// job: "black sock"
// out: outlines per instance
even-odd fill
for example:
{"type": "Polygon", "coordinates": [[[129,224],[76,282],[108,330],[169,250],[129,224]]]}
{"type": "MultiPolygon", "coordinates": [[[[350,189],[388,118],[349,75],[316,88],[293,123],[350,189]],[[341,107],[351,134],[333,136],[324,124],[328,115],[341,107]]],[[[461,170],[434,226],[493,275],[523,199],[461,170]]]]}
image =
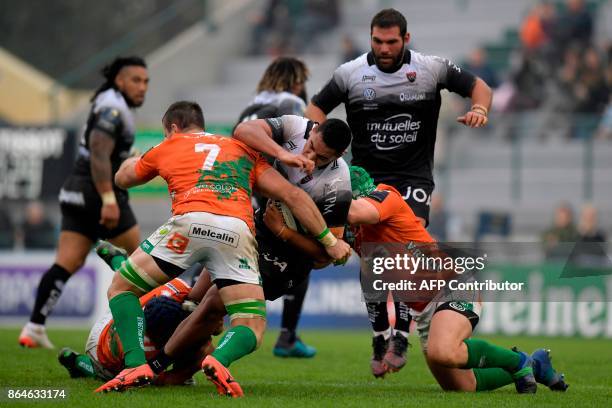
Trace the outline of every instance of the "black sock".
{"type": "Polygon", "coordinates": [[[165,370],[169,365],[173,363],[174,359],[166,354],[163,349],[153,358],[153,359],[147,361],[149,365],[156,374],[159,374],[165,370]]]}
{"type": "Polygon", "coordinates": [[[406,333],[410,333],[409,332],[410,325],[412,318],[409,312],[409,307],[403,302],[394,302],[396,319],[395,324],[395,329],[406,333]]]}
{"type": "Polygon", "coordinates": [[[389,327],[389,322],[388,317],[387,306],[386,302],[368,302],[366,304],[368,315],[369,320],[372,327],[373,331],[378,332],[386,331],[389,327]]]}
{"type": "Polygon", "coordinates": [[[285,295],[283,305],[283,310],[281,324],[281,332],[277,344],[290,345],[294,343],[296,339],[296,330],[301,313],[303,304],[309,284],[309,279],[307,278],[302,283],[295,287],[293,289],[290,295],[285,295]]]}
{"type": "Polygon", "coordinates": [[[35,304],[31,316],[30,320],[32,323],[45,324],[46,318],[50,315],[62,292],[66,281],[71,277],[70,273],[62,267],[54,263],[51,268],[45,273],[41,279],[37,292],[35,304]]]}

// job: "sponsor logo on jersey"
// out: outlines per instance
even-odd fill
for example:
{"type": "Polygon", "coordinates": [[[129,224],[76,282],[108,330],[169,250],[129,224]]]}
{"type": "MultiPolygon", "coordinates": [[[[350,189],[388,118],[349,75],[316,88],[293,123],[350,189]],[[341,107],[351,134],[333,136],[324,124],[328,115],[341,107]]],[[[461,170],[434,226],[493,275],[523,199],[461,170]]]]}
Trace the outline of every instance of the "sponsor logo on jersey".
{"type": "Polygon", "coordinates": [[[375,145],[378,150],[391,150],[396,149],[407,143],[414,143],[417,139],[418,133],[421,127],[421,121],[413,120],[412,114],[402,113],[387,118],[381,122],[368,122],[365,129],[371,134],[371,142],[375,145]]]}
{"type": "Polygon", "coordinates": [[[239,234],[232,231],[204,224],[191,224],[189,230],[189,236],[200,239],[209,240],[225,244],[232,247],[237,248],[239,240],[239,234]]]}
{"type": "Polygon", "coordinates": [[[295,150],[298,146],[291,140],[286,143],[288,149],[291,150],[295,150]]]}
{"type": "Polygon", "coordinates": [[[372,88],[366,88],[363,93],[364,98],[368,101],[371,101],[375,99],[376,97],[376,93],[374,89],[372,88]]]}
{"type": "Polygon", "coordinates": [[[425,93],[413,93],[403,92],[399,94],[399,97],[400,101],[405,102],[419,101],[426,100],[427,98],[427,94],[425,93]]]}
{"type": "Polygon", "coordinates": [[[326,215],[332,212],[338,198],[338,188],[337,184],[343,181],[342,177],[337,177],[325,184],[324,191],[324,199],[323,210],[322,215],[326,215]]]}
{"type": "Polygon", "coordinates": [[[411,71],[406,73],[406,76],[409,82],[414,83],[416,79],[416,75],[417,75],[416,71],[411,71]]]}
{"type": "Polygon", "coordinates": [[[249,261],[245,258],[239,258],[239,263],[238,268],[241,269],[245,269],[250,270],[252,269],[248,262],[249,261]]]}
{"type": "Polygon", "coordinates": [[[362,78],[362,82],[374,82],[376,80],[376,76],[374,75],[363,75],[362,78]]]}

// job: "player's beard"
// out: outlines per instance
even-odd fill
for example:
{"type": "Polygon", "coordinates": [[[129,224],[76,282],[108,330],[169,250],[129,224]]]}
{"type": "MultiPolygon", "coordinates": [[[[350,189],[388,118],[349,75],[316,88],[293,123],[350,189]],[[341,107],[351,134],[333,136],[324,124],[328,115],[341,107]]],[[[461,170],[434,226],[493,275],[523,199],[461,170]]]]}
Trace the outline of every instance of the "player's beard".
{"type": "Polygon", "coordinates": [[[144,102],[144,98],[142,101],[142,102],[137,103],[130,98],[129,97],[127,94],[121,91],[120,92],[124,98],[129,108],[136,108],[142,106],[144,102]]]}
{"type": "Polygon", "coordinates": [[[392,73],[397,71],[401,67],[404,56],[406,51],[405,46],[405,41],[402,41],[402,48],[401,46],[402,51],[394,59],[393,57],[393,62],[390,66],[386,68],[382,66],[379,62],[379,58],[376,54],[372,48],[372,54],[374,58],[376,65],[380,71],[387,73],[392,73]]]}

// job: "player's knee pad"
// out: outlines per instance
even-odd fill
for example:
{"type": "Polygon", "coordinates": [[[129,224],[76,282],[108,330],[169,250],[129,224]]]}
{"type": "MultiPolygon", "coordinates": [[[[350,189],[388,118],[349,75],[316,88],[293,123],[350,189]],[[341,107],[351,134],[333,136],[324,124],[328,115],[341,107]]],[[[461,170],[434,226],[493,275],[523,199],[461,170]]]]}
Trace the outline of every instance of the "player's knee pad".
{"type": "Polygon", "coordinates": [[[146,294],[160,285],[154,279],[149,276],[145,270],[134,263],[130,259],[126,259],[121,265],[118,271],[123,278],[140,290],[146,294]]]}

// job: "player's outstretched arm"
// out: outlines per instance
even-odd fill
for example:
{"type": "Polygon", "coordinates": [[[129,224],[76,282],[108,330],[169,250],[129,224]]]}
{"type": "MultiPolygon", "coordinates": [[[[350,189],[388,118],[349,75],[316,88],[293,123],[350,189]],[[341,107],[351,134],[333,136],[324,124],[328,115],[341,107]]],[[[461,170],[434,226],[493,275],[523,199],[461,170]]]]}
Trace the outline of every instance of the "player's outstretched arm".
{"type": "Polygon", "coordinates": [[[314,168],[314,162],[303,156],[292,154],[284,150],[273,138],[272,130],[269,124],[265,120],[260,119],[240,123],[235,129],[232,137],[244,143],[248,146],[258,151],[269,155],[292,167],[297,167],[309,172],[314,168]]]}
{"type": "Polygon", "coordinates": [[[280,212],[275,206],[270,204],[268,205],[264,214],[264,221],[269,230],[279,238],[307,255],[314,261],[317,266],[321,267],[327,265],[332,261],[322,246],[313,238],[300,233],[287,227],[280,212]]]}
{"type": "Polygon", "coordinates": [[[289,208],[292,213],[305,229],[307,229],[325,248],[328,255],[335,260],[341,261],[346,259],[350,254],[350,248],[347,243],[340,239],[337,239],[329,230],[321,214],[310,196],[302,190],[292,185],[278,173],[275,169],[269,168],[256,179],[256,186],[263,195],[275,199],[283,201],[289,208]]]}
{"type": "Polygon", "coordinates": [[[140,158],[132,157],[125,160],[121,165],[119,169],[115,175],[115,182],[118,187],[125,189],[146,183],[150,179],[141,179],[137,174],[135,168],[136,164],[140,158]]]}

